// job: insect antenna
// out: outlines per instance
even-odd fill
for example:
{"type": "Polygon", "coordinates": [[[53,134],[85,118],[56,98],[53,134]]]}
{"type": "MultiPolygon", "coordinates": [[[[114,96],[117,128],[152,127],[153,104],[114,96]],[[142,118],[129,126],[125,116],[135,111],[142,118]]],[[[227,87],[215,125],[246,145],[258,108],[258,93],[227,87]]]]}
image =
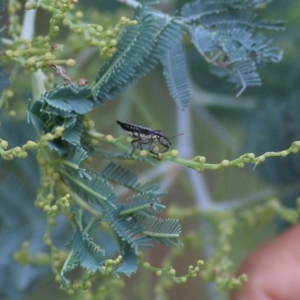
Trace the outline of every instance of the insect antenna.
{"type": "Polygon", "coordinates": [[[180,133],[178,134],[177,134],[169,138],[169,140],[170,140],[178,136],[183,135],[184,135],[184,133],[180,133]]]}
{"type": "Polygon", "coordinates": [[[179,133],[181,134],[177,134],[170,138],[167,138],[165,137],[169,144],[172,145],[171,139],[172,139],[180,135],[183,135],[185,133],[179,133]]]}

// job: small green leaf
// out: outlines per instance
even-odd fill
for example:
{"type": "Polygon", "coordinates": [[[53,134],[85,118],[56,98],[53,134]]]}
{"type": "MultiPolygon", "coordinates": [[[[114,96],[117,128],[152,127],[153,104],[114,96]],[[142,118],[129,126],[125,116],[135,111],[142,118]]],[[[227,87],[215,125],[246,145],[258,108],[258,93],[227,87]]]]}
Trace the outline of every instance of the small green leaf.
{"type": "Polygon", "coordinates": [[[91,273],[95,272],[100,270],[101,265],[104,263],[105,251],[101,249],[98,245],[94,243],[91,237],[89,237],[88,233],[82,233],[77,230],[72,244],[72,248],[77,259],[81,266],[82,267],[87,269],[91,273]]]}
{"type": "Polygon", "coordinates": [[[65,112],[74,112],[78,114],[84,114],[92,110],[93,106],[93,102],[88,99],[91,94],[91,90],[87,87],[80,87],[73,85],[68,85],[64,86],[58,86],[51,90],[45,93],[41,98],[51,106],[59,109],[65,112]]]}

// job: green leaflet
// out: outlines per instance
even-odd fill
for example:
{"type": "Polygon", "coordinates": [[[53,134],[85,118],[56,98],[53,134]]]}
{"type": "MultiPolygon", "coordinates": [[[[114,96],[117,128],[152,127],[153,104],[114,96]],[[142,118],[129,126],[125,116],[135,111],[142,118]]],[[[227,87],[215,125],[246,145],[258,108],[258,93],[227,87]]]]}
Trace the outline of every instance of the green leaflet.
{"type": "Polygon", "coordinates": [[[104,97],[111,98],[114,94],[122,92],[127,86],[143,76],[153,68],[173,46],[176,43],[181,39],[182,32],[180,27],[175,21],[175,19],[171,19],[167,22],[163,20],[155,18],[150,11],[140,11],[137,17],[139,23],[137,26],[129,27],[124,31],[118,44],[118,49],[112,58],[105,64],[101,67],[95,83],[92,87],[93,94],[95,101],[102,102],[104,97]]]}
{"type": "Polygon", "coordinates": [[[89,88],[85,86],[81,87],[74,85],[66,85],[64,86],[58,86],[43,95],[41,99],[51,106],[65,112],[74,112],[79,115],[85,114],[93,109],[93,102],[87,99],[90,96],[91,92],[89,88]]]}
{"type": "Polygon", "coordinates": [[[121,239],[129,244],[135,249],[135,253],[138,253],[139,248],[147,248],[152,247],[151,241],[156,241],[164,245],[169,246],[183,246],[179,238],[181,230],[178,220],[172,219],[166,219],[166,220],[147,215],[148,216],[142,216],[122,217],[117,219],[112,225],[118,235],[121,239]]]}
{"type": "Polygon", "coordinates": [[[192,97],[191,90],[191,84],[188,72],[183,48],[181,42],[174,45],[166,54],[162,59],[162,63],[164,68],[163,72],[166,79],[170,94],[173,98],[177,104],[179,108],[183,109],[186,108],[192,97]]]}
{"type": "Polygon", "coordinates": [[[236,10],[243,10],[249,8],[254,8],[259,7],[266,4],[270,2],[270,0],[253,0],[255,1],[249,0],[222,0],[218,1],[212,0],[197,0],[190,3],[187,3],[182,7],[181,12],[182,15],[188,22],[200,20],[203,17],[212,14],[220,14],[220,13],[235,9],[236,10]]]}
{"type": "Polygon", "coordinates": [[[65,262],[60,274],[61,278],[61,282],[64,288],[67,289],[70,287],[70,280],[68,280],[65,276],[65,274],[69,272],[81,264],[80,263],[73,250],[69,253],[69,254],[65,262]]]}
{"type": "Polygon", "coordinates": [[[79,169],[82,162],[88,157],[87,153],[83,148],[73,146],[75,147],[69,147],[69,150],[65,158],[62,159],[62,163],[63,163],[73,169],[77,170],[79,169]]]}
{"type": "Polygon", "coordinates": [[[117,209],[114,203],[115,195],[113,191],[113,187],[103,178],[99,177],[92,173],[89,172],[90,178],[82,178],[78,175],[68,174],[67,172],[63,172],[63,174],[69,183],[72,190],[84,200],[88,202],[94,203],[98,205],[103,208],[108,209],[106,208],[117,209]]]}
{"type": "Polygon", "coordinates": [[[157,21],[150,15],[138,17],[139,24],[136,26],[128,27],[123,34],[119,44],[120,46],[114,55],[100,70],[95,83],[92,88],[93,96],[96,101],[101,102],[104,97],[110,97],[117,92],[122,90],[130,84],[135,75],[136,69],[143,61],[144,57],[148,56],[152,49],[153,43],[155,42],[154,38],[158,29],[157,21]]]}
{"type": "Polygon", "coordinates": [[[101,265],[104,263],[105,251],[101,249],[97,244],[95,244],[87,232],[82,233],[77,230],[74,237],[72,244],[73,253],[82,267],[87,269],[91,273],[95,272],[100,270],[101,265]]]}
{"type": "Polygon", "coordinates": [[[114,272],[117,273],[122,273],[128,276],[130,276],[137,271],[138,265],[138,259],[137,255],[133,252],[131,245],[125,242],[122,247],[122,264],[116,268],[115,268],[114,272]]]}
{"type": "Polygon", "coordinates": [[[178,220],[174,219],[161,219],[153,217],[149,217],[147,218],[143,217],[138,220],[137,226],[143,225],[144,229],[142,233],[146,236],[164,245],[169,246],[181,246],[183,245],[179,239],[179,236],[181,232],[181,228],[178,220]]]}
{"type": "Polygon", "coordinates": [[[145,236],[141,236],[142,231],[143,233],[144,228],[142,224],[137,224],[139,217],[131,216],[133,217],[128,217],[124,216],[126,217],[120,217],[115,220],[111,225],[114,230],[115,230],[116,234],[120,237],[122,241],[128,243],[135,250],[135,254],[137,254],[139,250],[139,248],[152,248],[151,239],[145,236]]]}
{"type": "Polygon", "coordinates": [[[152,215],[156,212],[161,212],[164,208],[165,210],[165,206],[160,204],[156,193],[152,191],[150,191],[143,193],[134,195],[127,198],[119,214],[120,216],[129,215],[136,215],[147,216],[152,215]]]}
{"type": "MultiPolygon", "coordinates": [[[[143,185],[139,183],[138,176],[136,173],[112,162],[111,161],[100,174],[102,177],[117,183],[130,189],[139,192],[145,192],[150,190],[152,191],[156,191],[159,189],[159,185],[155,184],[149,185],[143,185]]],[[[165,193],[160,193],[161,196],[165,193]]]]}
{"type": "Polygon", "coordinates": [[[269,1],[225,1],[198,0],[184,6],[181,12],[185,21],[189,26],[193,44],[199,52],[211,65],[211,72],[221,77],[225,76],[239,88],[238,96],[245,90],[247,86],[256,86],[261,85],[261,80],[257,70],[268,61],[276,62],[280,61],[282,57],[282,52],[276,47],[271,46],[271,41],[263,35],[254,31],[258,29],[280,30],[284,28],[284,22],[262,21],[257,21],[257,15],[251,12],[244,10],[250,7],[255,8],[269,1]]]}

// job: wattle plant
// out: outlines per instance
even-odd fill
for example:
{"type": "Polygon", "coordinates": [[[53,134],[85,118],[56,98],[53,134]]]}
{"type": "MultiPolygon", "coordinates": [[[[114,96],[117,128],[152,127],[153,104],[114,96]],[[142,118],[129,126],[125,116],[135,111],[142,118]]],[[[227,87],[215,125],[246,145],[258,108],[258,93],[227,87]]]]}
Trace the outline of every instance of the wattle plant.
{"type": "MultiPolygon", "coordinates": [[[[1,187],[2,197],[7,203],[2,212],[10,217],[10,204],[19,205],[28,209],[35,197],[34,205],[41,210],[27,212],[31,231],[36,225],[34,220],[43,214],[46,218],[46,228],[42,226],[34,240],[41,236],[48,250],[40,245],[35,248],[36,255],[30,254],[29,248],[33,240],[20,245],[26,238],[26,234],[16,237],[19,242],[13,247],[14,257],[18,262],[39,265],[51,265],[56,281],[70,294],[79,295],[91,287],[91,280],[99,276],[109,276],[106,290],[101,289],[102,295],[111,295],[110,288],[116,277],[122,274],[129,276],[138,270],[142,248],[151,248],[156,243],[184,250],[180,237],[181,228],[178,218],[183,218],[179,211],[168,211],[169,217],[161,214],[167,207],[162,204],[164,193],[158,184],[141,184],[138,173],[129,166],[123,167],[122,162],[159,164],[156,158],[163,161],[171,161],[201,172],[207,169],[215,170],[229,166],[243,167],[245,163],[259,164],[271,156],[285,156],[299,151],[300,145],[297,141],[286,151],[268,152],[257,157],[251,153],[247,153],[232,161],[226,160],[216,164],[207,163],[205,157],[198,155],[188,160],[180,158],[180,153],[174,149],[161,153],[164,149],[152,151],[159,138],[158,131],[142,132],[136,127],[136,151],[132,151],[132,141],[125,136],[115,137],[97,132],[91,113],[95,108],[118,95],[124,94],[125,90],[160,63],[168,88],[179,109],[186,109],[192,97],[192,85],[187,69],[182,41],[183,37],[189,35],[193,44],[199,53],[210,65],[211,71],[218,76],[225,77],[238,88],[238,97],[249,86],[257,86],[262,83],[258,72],[265,63],[281,61],[282,51],[271,44],[271,40],[261,33],[261,29],[270,30],[283,30],[283,22],[260,20],[252,10],[265,5],[269,0],[243,1],[221,1],[199,0],[184,5],[179,13],[174,16],[169,16],[150,6],[151,2],[123,1],[135,9],[131,18],[121,17],[113,29],[105,31],[100,24],[89,24],[82,21],[81,11],[75,11],[77,2],[73,0],[26,2],[24,20],[30,11],[47,10],[51,15],[49,31],[45,36],[26,37],[26,31],[21,32],[19,20],[15,14],[21,7],[21,3],[10,0],[6,6],[1,2],[1,8],[9,13],[9,23],[4,29],[2,36],[0,87],[1,91],[2,124],[0,151],[3,160],[2,171],[14,165],[24,172],[13,174],[13,181],[19,183],[18,188],[14,189],[10,178],[4,178],[1,187]],[[84,38],[88,44],[99,49],[103,62],[88,85],[86,78],[73,82],[63,66],[75,66],[74,59],[60,59],[58,53],[63,48],[52,42],[59,32],[61,25],[84,38]],[[17,73],[24,69],[33,78],[33,85],[25,106],[19,94],[14,98],[13,89],[19,82],[17,73]],[[12,117],[17,114],[23,117],[27,108],[28,125],[8,120],[5,113],[12,117]],[[131,195],[122,200],[115,191],[117,186],[122,186],[131,191],[131,195]],[[90,162],[93,157],[110,160],[102,170],[90,162]],[[83,270],[78,279],[71,280],[68,273],[77,267],[83,270]],[[64,232],[64,241],[67,247],[58,242],[57,226],[64,232]],[[52,68],[58,75],[57,82],[64,79],[64,84],[53,83],[52,68]],[[36,192],[28,192],[29,185],[24,186],[29,178],[36,192]],[[26,158],[25,162],[14,158],[26,158]]],[[[216,252],[203,272],[205,278],[216,282],[223,288],[230,289],[239,287],[245,279],[245,275],[226,277],[227,266],[222,265],[227,258],[228,251],[221,248],[220,253],[216,252]],[[216,263],[224,269],[218,274],[213,273],[216,263]]],[[[177,277],[173,267],[156,268],[144,261],[143,266],[176,282],[183,283],[189,278],[197,276],[203,263],[200,259],[194,267],[189,267],[186,275],[177,277]]],[[[234,227],[234,214],[225,214],[214,219],[227,224],[217,229],[220,238],[216,244],[228,245],[230,233],[221,230],[234,227]]],[[[275,201],[263,208],[284,215],[290,220],[290,212],[275,201]]],[[[22,295],[27,289],[15,289],[16,282],[7,289],[5,296],[13,297],[22,295]]],[[[4,227],[10,228],[14,218],[6,218],[2,216],[4,227]]],[[[184,216],[199,216],[199,211],[192,209],[184,216]]],[[[30,274],[29,286],[37,277],[30,274]]],[[[5,243],[5,237],[1,236],[1,244],[5,243]]],[[[299,216],[293,212],[293,220],[299,216]]],[[[158,292],[164,295],[163,289],[158,292]]],[[[13,168],[8,173],[14,173],[13,168]]],[[[21,80],[27,82],[26,77],[21,80]]]]}

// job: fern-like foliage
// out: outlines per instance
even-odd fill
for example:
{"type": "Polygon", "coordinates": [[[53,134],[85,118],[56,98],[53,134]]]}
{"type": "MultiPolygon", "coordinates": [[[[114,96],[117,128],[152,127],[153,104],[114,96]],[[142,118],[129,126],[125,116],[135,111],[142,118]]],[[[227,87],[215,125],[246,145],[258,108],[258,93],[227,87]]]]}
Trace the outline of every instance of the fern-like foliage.
{"type": "Polygon", "coordinates": [[[148,192],[134,195],[126,199],[126,200],[121,210],[120,215],[138,215],[145,216],[152,215],[156,212],[161,212],[164,208],[165,210],[165,206],[160,204],[160,202],[157,198],[157,194],[152,191],[148,192]]]}
{"type": "Polygon", "coordinates": [[[135,273],[138,267],[138,260],[137,256],[134,252],[130,244],[126,243],[123,243],[122,252],[123,261],[121,265],[117,266],[114,270],[114,273],[122,273],[128,276],[130,276],[134,273],[135,273]]]}
{"type": "Polygon", "coordinates": [[[151,14],[141,10],[136,17],[139,25],[129,27],[123,32],[119,42],[119,46],[117,51],[109,61],[105,65],[101,67],[99,73],[93,86],[92,85],[93,96],[96,102],[102,102],[105,97],[110,98],[117,93],[119,93],[130,84],[140,78],[152,69],[169,49],[181,38],[181,30],[179,25],[172,20],[165,22],[156,18],[151,14]]]}
{"type": "Polygon", "coordinates": [[[137,254],[140,248],[152,248],[151,239],[142,235],[144,228],[141,224],[137,225],[138,219],[138,217],[134,216],[129,217],[125,216],[120,216],[122,217],[119,217],[113,222],[111,226],[122,241],[128,243],[135,250],[135,254],[137,254]]]}
{"type": "Polygon", "coordinates": [[[71,175],[64,172],[66,180],[69,184],[71,189],[80,197],[85,201],[93,203],[97,205],[102,213],[102,216],[105,221],[110,222],[113,220],[113,214],[117,207],[114,201],[116,197],[113,191],[113,187],[104,179],[90,172],[90,178],[82,178],[78,175],[71,175]]]}
{"type": "MultiPolygon", "coordinates": [[[[105,169],[101,172],[101,176],[109,180],[113,181],[134,191],[139,192],[145,192],[149,190],[153,191],[157,191],[159,189],[159,185],[155,184],[149,185],[151,186],[141,184],[138,179],[138,175],[132,171],[114,163],[115,162],[111,162],[108,166],[104,168],[105,169]]],[[[163,196],[163,193],[159,194],[163,196]]]]}
{"type": "Polygon", "coordinates": [[[258,72],[259,68],[269,61],[274,62],[278,62],[282,56],[282,52],[276,47],[271,46],[272,41],[261,34],[254,31],[258,29],[279,30],[284,28],[283,22],[274,21],[257,20],[257,15],[244,9],[255,8],[265,4],[270,1],[234,1],[226,0],[222,1],[202,0],[198,0],[194,2],[186,4],[182,9],[181,13],[186,23],[190,25],[190,33],[192,37],[192,41],[198,51],[211,65],[211,71],[219,76],[225,76],[239,88],[238,96],[245,90],[247,86],[254,86],[261,85],[261,81],[258,72]]]}
{"type": "MultiPolygon", "coordinates": [[[[259,29],[277,29],[282,28],[278,22],[257,21],[256,15],[243,11],[249,7],[254,8],[267,2],[258,0],[252,1],[220,1],[198,0],[194,3],[185,5],[182,10],[182,17],[164,18],[158,11],[144,7],[138,10],[135,16],[138,25],[128,27],[121,33],[117,49],[113,56],[104,63],[91,87],[74,85],[55,86],[44,94],[29,107],[28,119],[43,136],[41,143],[41,151],[49,162],[49,168],[43,173],[44,181],[48,180],[48,171],[53,169],[55,173],[49,186],[46,184],[41,187],[41,199],[46,202],[49,194],[60,199],[70,199],[73,216],[71,220],[76,228],[71,245],[71,251],[61,271],[62,285],[67,288],[71,285],[66,274],[78,266],[85,269],[90,273],[103,272],[107,255],[91,231],[92,225],[100,220],[110,229],[119,245],[119,254],[123,257],[110,270],[114,274],[122,273],[130,275],[137,270],[138,262],[137,253],[141,248],[153,246],[153,241],[169,246],[182,246],[179,237],[181,228],[177,220],[159,218],[155,215],[164,211],[165,206],[161,204],[161,197],[164,193],[160,191],[158,185],[141,184],[136,173],[112,162],[100,172],[88,169],[88,165],[83,166],[88,156],[97,155],[114,159],[134,159],[126,153],[116,153],[97,149],[93,146],[92,139],[85,115],[104,100],[124,91],[128,86],[140,78],[161,62],[170,92],[180,108],[186,107],[191,97],[190,85],[183,49],[181,44],[183,28],[190,32],[194,44],[200,53],[211,63],[213,72],[220,76],[224,76],[241,88],[240,93],[248,86],[260,85],[261,81],[257,72],[259,67],[269,61],[277,62],[281,57],[278,49],[270,46],[271,41],[255,31],[259,29]],[[119,201],[112,184],[116,183],[129,189],[134,193],[123,202],[119,201]],[[53,184],[55,178],[62,179],[58,188],[53,184]],[[83,223],[83,215],[88,215],[89,225],[83,223]],[[46,145],[43,139],[48,140],[46,145]]],[[[142,157],[140,160],[151,161],[142,157]]],[[[95,236],[99,233],[96,227],[95,236]]]]}
{"type": "Polygon", "coordinates": [[[92,238],[86,232],[82,233],[77,230],[72,244],[72,248],[75,256],[82,267],[87,269],[91,273],[102,270],[100,268],[104,261],[105,251],[99,248],[99,246],[93,242],[92,238]]]}
{"type": "Polygon", "coordinates": [[[68,280],[65,276],[65,274],[71,271],[81,264],[80,263],[73,251],[71,251],[68,257],[65,262],[60,274],[62,286],[66,289],[70,287],[70,280],[68,280]]]}
{"type": "Polygon", "coordinates": [[[184,245],[180,242],[179,237],[181,230],[178,220],[172,219],[159,219],[155,217],[140,217],[137,222],[136,226],[143,226],[143,234],[147,237],[158,242],[168,246],[181,246],[184,245]]]}
{"type": "Polygon", "coordinates": [[[164,69],[164,75],[166,79],[169,90],[171,95],[177,104],[181,108],[185,108],[188,104],[192,98],[191,91],[191,85],[183,49],[181,43],[177,43],[170,49],[163,58],[162,62],[164,69]]]}

